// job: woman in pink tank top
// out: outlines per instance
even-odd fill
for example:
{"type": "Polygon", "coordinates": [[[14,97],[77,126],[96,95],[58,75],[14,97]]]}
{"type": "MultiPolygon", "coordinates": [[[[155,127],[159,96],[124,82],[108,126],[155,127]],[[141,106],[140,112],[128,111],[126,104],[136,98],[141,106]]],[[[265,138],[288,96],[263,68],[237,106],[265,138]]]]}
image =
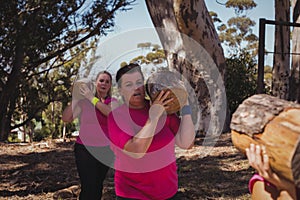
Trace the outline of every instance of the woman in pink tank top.
{"type": "Polygon", "coordinates": [[[111,97],[112,78],[110,73],[106,71],[102,71],[97,75],[96,82],[96,92],[94,95],[90,88],[85,84],[80,85],[80,93],[84,98],[79,100],[74,98],[69,106],[66,107],[63,113],[62,120],[66,122],[72,122],[75,118],[79,117],[80,126],[79,135],[77,138],[74,148],[77,170],[80,178],[81,188],[79,199],[82,200],[100,200],[102,196],[103,183],[110,166],[113,165],[114,155],[109,146],[107,123],[107,116],[113,108],[117,107],[117,101],[111,97]]]}

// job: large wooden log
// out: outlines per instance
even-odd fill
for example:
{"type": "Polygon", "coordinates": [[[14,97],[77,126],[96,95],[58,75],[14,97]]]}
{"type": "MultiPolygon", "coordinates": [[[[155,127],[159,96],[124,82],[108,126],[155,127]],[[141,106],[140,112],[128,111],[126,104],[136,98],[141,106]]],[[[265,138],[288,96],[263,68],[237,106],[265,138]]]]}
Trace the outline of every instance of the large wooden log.
{"type": "Polygon", "coordinates": [[[158,71],[154,73],[147,79],[146,86],[146,91],[149,96],[153,101],[163,89],[165,91],[170,91],[169,95],[168,95],[167,99],[171,99],[171,98],[175,99],[172,102],[168,103],[168,107],[166,110],[167,113],[170,114],[178,112],[185,104],[187,102],[188,96],[183,81],[180,80],[179,76],[180,75],[173,72],[165,70],[158,70],[158,71]]]}
{"type": "Polygon", "coordinates": [[[244,101],[238,108],[233,115],[230,127],[231,127],[231,135],[232,141],[236,148],[245,154],[245,150],[251,143],[264,145],[270,158],[270,164],[273,170],[281,176],[295,183],[296,187],[300,187],[300,109],[300,105],[295,103],[276,98],[265,94],[261,94],[252,96],[244,101]]]}

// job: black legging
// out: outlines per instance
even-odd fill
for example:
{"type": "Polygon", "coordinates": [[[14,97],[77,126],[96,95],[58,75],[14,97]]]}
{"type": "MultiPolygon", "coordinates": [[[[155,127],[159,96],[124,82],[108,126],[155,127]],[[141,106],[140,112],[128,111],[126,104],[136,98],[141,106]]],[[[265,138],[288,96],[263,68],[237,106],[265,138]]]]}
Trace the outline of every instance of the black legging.
{"type": "Polygon", "coordinates": [[[107,173],[110,167],[107,165],[111,165],[113,161],[113,154],[109,147],[85,147],[84,145],[76,143],[74,149],[77,168],[81,184],[81,190],[79,198],[81,200],[100,200],[102,196],[103,183],[107,173]],[[107,159],[103,163],[93,156],[101,158],[105,157],[107,159]]]}

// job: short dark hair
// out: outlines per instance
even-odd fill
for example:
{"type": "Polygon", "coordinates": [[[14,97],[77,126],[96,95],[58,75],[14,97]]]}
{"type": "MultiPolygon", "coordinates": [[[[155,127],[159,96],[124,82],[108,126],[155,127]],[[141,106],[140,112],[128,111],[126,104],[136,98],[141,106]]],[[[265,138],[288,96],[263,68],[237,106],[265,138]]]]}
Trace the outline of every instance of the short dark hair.
{"type": "Polygon", "coordinates": [[[121,84],[120,80],[123,75],[127,73],[139,72],[142,76],[144,80],[144,78],[143,73],[142,73],[140,65],[136,63],[131,63],[129,64],[124,66],[119,69],[116,74],[116,81],[119,87],[121,86],[121,84]]]}

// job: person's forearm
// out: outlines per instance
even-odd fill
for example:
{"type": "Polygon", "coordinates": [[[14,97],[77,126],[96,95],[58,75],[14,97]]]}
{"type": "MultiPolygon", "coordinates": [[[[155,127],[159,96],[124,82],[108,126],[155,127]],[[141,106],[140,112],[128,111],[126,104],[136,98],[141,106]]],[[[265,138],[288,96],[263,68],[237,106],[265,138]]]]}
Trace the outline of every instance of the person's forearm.
{"type": "Polygon", "coordinates": [[[296,196],[297,198],[296,194],[296,190],[295,185],[291,182],[285,179],[281,178],[279,182],[280,183],[277,183],[276,187],[278,187],[278,189],[282,191],[286,191],[290,197],[291,196],[293,199],[297,199],[296,196]]]}
{"type": "Polygon", "coordinates": [[[176,136],[176,145],[181,148],[186,149],[187,149],[193,146],[195,138],[195,130],[191,115],[189,114],[190,115],[186,115],[182,116],[180,127],[178,132],[176,136]]]}
{"type": "Polygon", "coordinates": [[[146,123],[142,129],[131,139],[126,143],[124,147],[124,151],[134,158],[140,158],[144,156],[149,148],[152,142],[156,129],[158,122],[165,110],[165,106],[170,100],[165,101],[169,93],[167,92],[166,94],[162,91],[156,99],[151,106],[149,110],[149,117],[146,123]]]}
{"type": "Polygon", "coordinates": [[[62,116],[62,120],[65,122],[72,122],[77,116],[77,112],[76,112],[78,108],[77,109],[77,105],[78,101],[74,100],[64,109],[62,116]]]}
{"type": "Polygon", "coordinates": [[[145,155],[151,144],[153,139],[158,121],[159,120],[151,120],[149,119],[146,123],[144,127],[131,139],[125,144],[124,149],[125,152],[132,157],[137,158],[141,158],[145,155]]]}
{"type": "Polygon", "coordinates": [[[106,116],[108,116],[108,115],[113,109],[117,107],[117,103],[115,102],[111,102],[111,103],[107,105],[108,104],[103,103],[100,101],[98,101],[95,106],[96,108],[106,116]]]}
{"type": "Polygon", "coordinates": [[[118,106],[117,102],[111,102],[110,104],[106,104],[102,102],[101,101],[100,99],[94,96],[89,96],[91,97],[86,97],[98,110],[106,116],[108,116],[108,115],[112,110],[118,106]]]}

